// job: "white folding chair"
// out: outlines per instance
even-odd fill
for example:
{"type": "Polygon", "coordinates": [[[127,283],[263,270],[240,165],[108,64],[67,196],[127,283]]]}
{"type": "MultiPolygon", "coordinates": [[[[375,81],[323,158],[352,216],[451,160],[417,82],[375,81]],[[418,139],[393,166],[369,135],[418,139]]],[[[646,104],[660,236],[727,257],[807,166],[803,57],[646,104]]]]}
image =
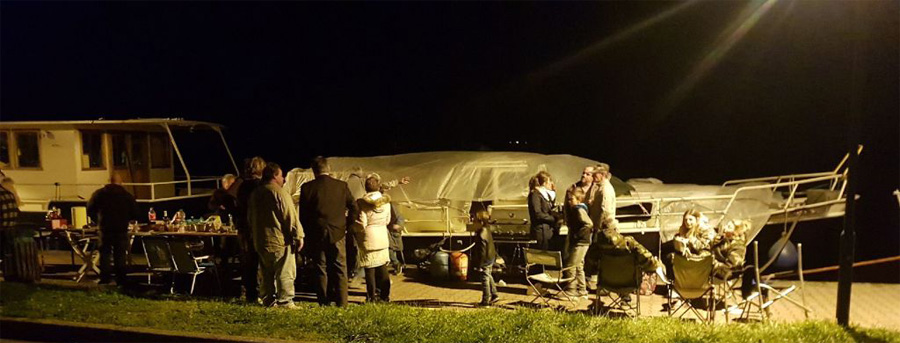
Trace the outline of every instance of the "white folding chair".
{"type": "Polygon", "coordinates": [[[576,266],[564,267],[561,252],[557,251],[549,251],[534,249],[524,248],[527,275],[526,280],[537,296],[530,301],[532,303],[541,298],[547,306],[551,306],[549,298],[553,295],[565,297],[573,306],[577,305],[573,298],[563,290],[561,285],[573,281],[575,276],[565,277],[566,272],[576,266]],[[548,285],[553,285],[557,290],[552,294],[543,291],[537,287],[537,284],[548,285]],[[531,267],[540,265],[541,269],[539,273],[531,273],[531,267]],[[547,270],[549,266],[553,270],[547,270]]]}

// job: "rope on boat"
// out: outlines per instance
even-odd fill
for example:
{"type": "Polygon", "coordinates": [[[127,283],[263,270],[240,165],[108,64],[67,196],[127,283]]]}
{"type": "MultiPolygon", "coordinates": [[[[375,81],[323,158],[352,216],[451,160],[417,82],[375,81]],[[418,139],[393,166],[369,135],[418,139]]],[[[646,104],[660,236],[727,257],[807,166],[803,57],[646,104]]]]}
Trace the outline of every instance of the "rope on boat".
{"type": "MultiPolygon", "coordinates": [[[[896,256],[864,261],[856,262],[851,266],[858,267],[900,261],[900,255],[896,256]]],[[[839,265],[830,266],[806,270],[802,271],[804,275],[820,273],[837,270],[841,267],[839,265]]],[[[777,278],[797,275],[797,271],[793,270],[788,271],[778,272],[766,275],[765,278],[777,278]]]]}

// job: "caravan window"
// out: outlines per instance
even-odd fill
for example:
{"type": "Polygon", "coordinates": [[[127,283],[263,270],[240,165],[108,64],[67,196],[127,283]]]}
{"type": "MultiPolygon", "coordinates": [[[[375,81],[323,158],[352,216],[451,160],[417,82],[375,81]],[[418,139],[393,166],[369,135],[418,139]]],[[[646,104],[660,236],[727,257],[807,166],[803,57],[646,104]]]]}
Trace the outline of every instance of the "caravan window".
{"type": "Polygon", "coordinates": [[[150,134],[150,150],[151,168],[167,168],[171,167],[171,149],[169,143],[169,136],[162,134],[150,134]]]}
{"type": "Polygon", "coordinates": [[[0,131],[0,163],[2,163],[4,167],[11,167],[10,162],[10,154],[9,152],[10,148],[9,137],[9,133],[5,131],[0,131]]]}
{"type": "Polygon", "coordinates": [[[105,167],[103,149],[103,135],[101,132],[81,131],[82,151],[81,161],[82,161],[82,169],[104,169],[105,167]]]}
{"type": "Polygon", "coordinates": [[[21,168],[40,168],[41,164],[39,146],[39,133],[25,131],[23,132],[14,132],[17,155],[16,153],[17,160],[16,167],[21,168]]]}

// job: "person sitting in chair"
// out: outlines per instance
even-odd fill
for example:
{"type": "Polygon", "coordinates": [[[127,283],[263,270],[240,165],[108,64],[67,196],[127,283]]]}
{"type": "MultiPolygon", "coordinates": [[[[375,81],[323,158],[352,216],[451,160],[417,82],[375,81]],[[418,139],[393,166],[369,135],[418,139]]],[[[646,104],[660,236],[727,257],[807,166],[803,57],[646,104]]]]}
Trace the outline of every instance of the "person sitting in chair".
{"type": "Polygon", "coordinates": [[[745,260],[746,246],[746,233],[749,229],[751,225],[749,220],[734,219],[725,224],[722,228],[720,233],[714,238],[711,244],[711,251],[714,257],[714,277],[724,280],[730,277],[735,268],[742,266],[745,260]]]}
{"type": "Polygon", "coordinates": [[[668,284],[663,264],[649,251],[632,237],[623,235],[619,232],[617,227],[618,221],[615,219],[606,219],[607,223],[601,225],[605,228],[601,230],[599,235],[595,236],[598,238],[597,246],[602,255],[602,253],[625,250],[637,255],[638,264],[644,273],[655,273],[659,276],[659,281],[668,284]]]}
{"type": "Polygon", "coordinates": [[[685,212],[683,216],[683,222],[674,238],[674,247],[676,251],[686,257],[702,257],[710,254],[710,244],[715,237],[715,231],[708,224],[704,224],[704,217],[697,209],[690,209],[685,212]]]}

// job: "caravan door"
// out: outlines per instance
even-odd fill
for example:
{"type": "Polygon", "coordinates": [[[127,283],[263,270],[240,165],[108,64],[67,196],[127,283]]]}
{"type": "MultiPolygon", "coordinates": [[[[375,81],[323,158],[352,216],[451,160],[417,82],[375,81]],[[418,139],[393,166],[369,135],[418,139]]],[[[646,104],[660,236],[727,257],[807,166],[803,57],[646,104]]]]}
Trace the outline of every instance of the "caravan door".
{"type": "MultiPolygon", "coordinates": [[[[118,173],[122,176],[124,183],[148,183],[150,180],[148,152],[148,134],[140,132],[131,132],[129,133],[114,133],[110,134],[111,144],[111,156],[113,171],[118,173]]],[[[151,190],[149,186],[132,185],[125,187],[138,199],[149,199],[151,196],[151,190]]]]}

